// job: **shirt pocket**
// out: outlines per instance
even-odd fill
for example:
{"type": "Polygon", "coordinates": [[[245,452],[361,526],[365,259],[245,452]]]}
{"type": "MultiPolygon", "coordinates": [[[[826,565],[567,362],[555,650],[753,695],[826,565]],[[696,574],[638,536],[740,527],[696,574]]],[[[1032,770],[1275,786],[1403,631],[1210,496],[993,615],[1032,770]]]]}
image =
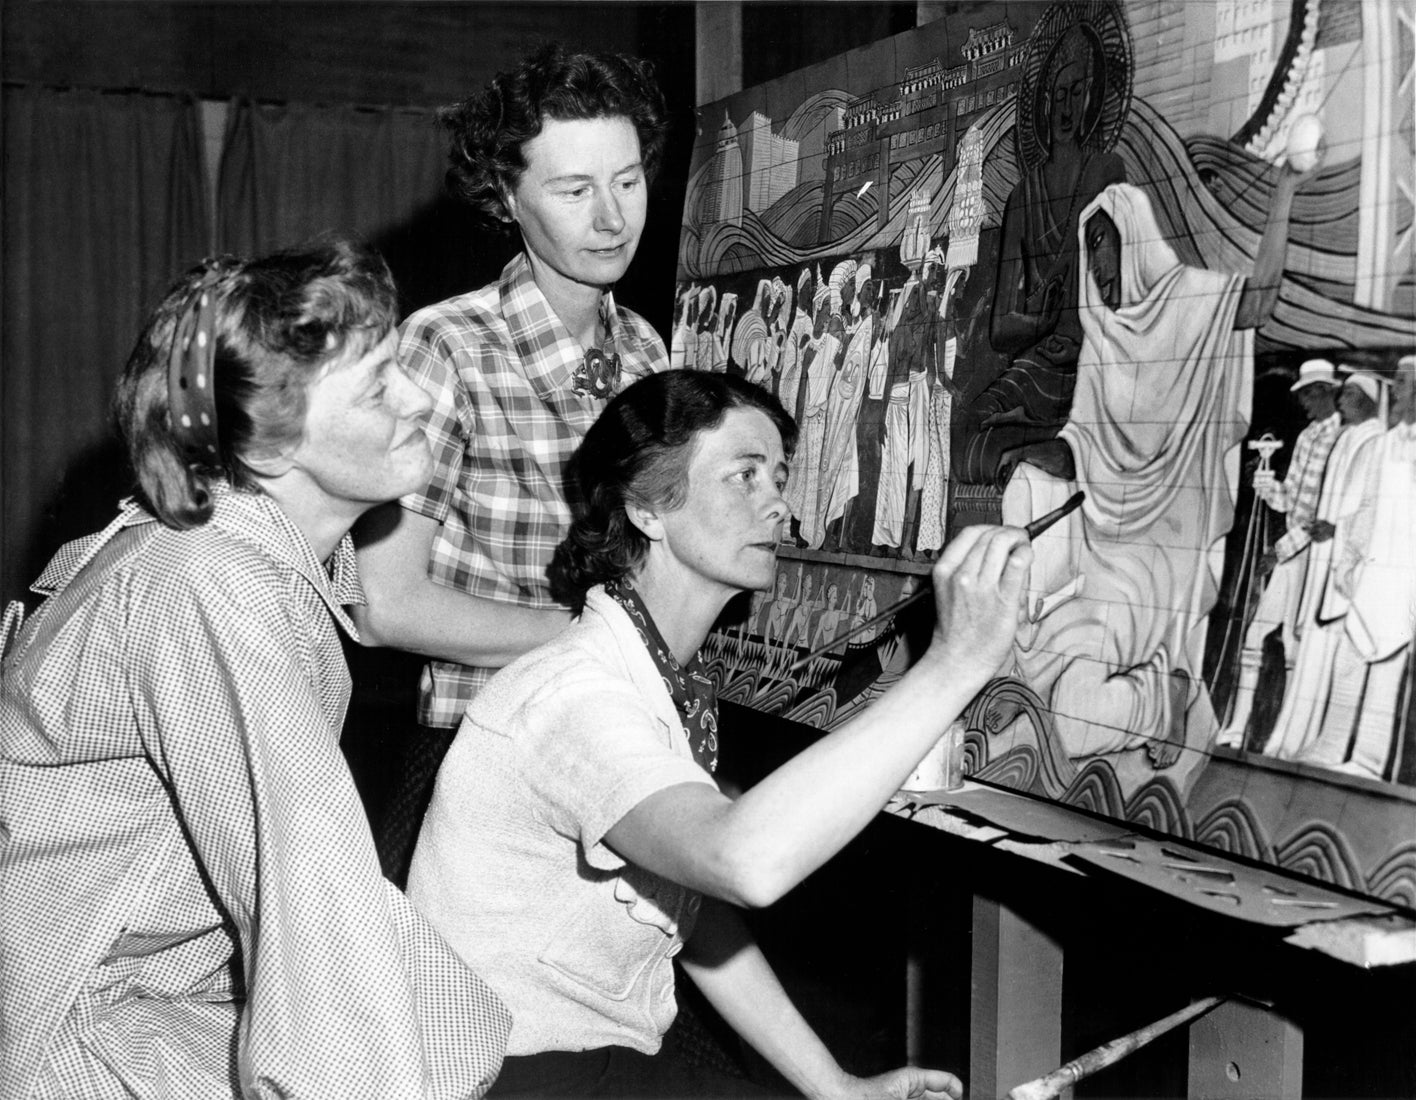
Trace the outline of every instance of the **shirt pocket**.
{"type": "Polygon", "coordinates": [[[628,864],[620,873],[606,878],[555,930],[537,960],[577,986],[616,1002],[629,999],[643,979],[664,959],[678,954],[682,947],[680,917],[689,893],[682,887],[628,864]]]}

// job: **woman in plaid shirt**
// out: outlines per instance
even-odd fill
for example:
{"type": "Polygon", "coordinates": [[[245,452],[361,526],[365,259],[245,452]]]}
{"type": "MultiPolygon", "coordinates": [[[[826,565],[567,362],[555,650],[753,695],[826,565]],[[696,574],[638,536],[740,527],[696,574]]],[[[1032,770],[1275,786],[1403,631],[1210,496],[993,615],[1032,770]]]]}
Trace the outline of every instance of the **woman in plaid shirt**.
{"type": "Polygon", "coordinates": [[[366,821],[338,744],[350,687],[338,633],[354,631],[341,606],[362,600],[348,529],[364,510],[425,483],[431,458],[418,417],[430,404],[396,360],[395,289],[376,253],[332,243],[249,262],[209,261],[176,283],[141,335],[119,387],[117,411],[140,489],[105,531],[63,548],[34,587],[48,597],[9,647],[0,691],[0,1097],[479,1097],[497,1071],[509,1024],[505,1008],[380,874],[366,821]]]}
{"type": "Polygon", "coordinates": [[[389,797],[389,821],[373,808],[386,872],[400,882],[438,763],[464,711],[493,671],[564,629],[570,618],[551,594],[545,570],[571,519],[563,482],[564,467],[607,401],[628,382],[669,366],[662,339],[643,317],[616,302],[614,288],[634,258],[645,223],[649,186],[662,158],[667,125],[664,101],[646,62],[618,55],[575,54],[552,45],[520,61],[484,89],[440,113],[450,138],[448,189],[494,227],[519,235],[523,248],[489,285],[418,310],[402,324],[401,358],[434,401],[425,424],[435,461],[428,481],[359,527],[359,555],[369,603],[355,615],[367,644],[395,647],[431,657],[420,678],[417,726],[389,764],[399,784],[389,797]]]}

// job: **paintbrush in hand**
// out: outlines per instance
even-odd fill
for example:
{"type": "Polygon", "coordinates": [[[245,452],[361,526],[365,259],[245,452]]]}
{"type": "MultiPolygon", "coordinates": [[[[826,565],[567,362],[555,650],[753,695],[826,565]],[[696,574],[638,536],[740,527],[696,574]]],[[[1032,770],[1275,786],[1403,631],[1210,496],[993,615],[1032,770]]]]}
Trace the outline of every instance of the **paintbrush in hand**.
{"type": "MultiPolygon", "coordinates": [[[[876,615],[850,628],[845,634],[837,636],[825,646],[805,655],[789,666],[786,672],[791,673],[873,626],[899,613],[919,600],[932,593],[932,586],[926,583],[923,587],[898,601],[876,615]]],[[[1078,508],[1085,499],[1085,492],[1078,491],[1059,507],[1028,523],[1024,530],[1030,541],[1035,539],[1046,530],[1078,508]]]]}

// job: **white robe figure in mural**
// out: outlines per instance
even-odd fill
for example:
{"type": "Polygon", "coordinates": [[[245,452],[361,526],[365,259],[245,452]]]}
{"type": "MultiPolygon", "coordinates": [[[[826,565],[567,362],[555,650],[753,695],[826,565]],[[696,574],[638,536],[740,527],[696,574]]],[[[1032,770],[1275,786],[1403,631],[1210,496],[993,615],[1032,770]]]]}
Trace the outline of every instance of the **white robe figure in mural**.
{"type": "MultiPolygon", "coordinates": [[[[899,435],[900,410],[906,407],[906,399],[899,397],[900,388],[891,370],[898,370],[898,361],[891,352],[895,331],[900,321],[905,297],[915,276],[912,272],[904,286],[890,290],[888,304],[883,305],[876,323],[875,348],[867,377],[866,397],[869,402],[881,402],[877,480],[871,542],[877,545],[890,545],[881,541],[881,514],[889,515],[894,506],[895,485],[899,478],[895,469],[896,458],[892,435],[899,435]]],[[[898,494],[902,501],[904,491],[902,487],[898,494]]]]}
{"type": "Polygon", "coordinates": [[[832,383],[828,405],[822,476],[819,497],[819,527],[824,538],[825,529],[835,520],[843,516],[849,503],[859,492],[859,466],[857,422],[871,364],[875,337],[874,284],[870,264],[860,264],[850,275],[850,307],[855,313],[853,323],[848,322],[844,339],[844,352],[832,383]]]}
{"type": "Polygon", "coordinates": [[[1387,779],[1393,750],[1404,729],[1413,700],[1408,696],[1399,715],[1398,706],[1403,681],[1410,683],[1413,641],[1416,637],[1416,487],[1416,356],[1405,356],[1399,364],[1393,384],[1390,428],[1381,439],[1360,511],[1360,530],[1353,541],[1360,544],[1361,556],[1354,569],[1352,591],[1335,682],[1343,693],[1350,693],[1355,716],[1350,749],[1338,767],[1351,773],[1387,779]]]}
{"type": "Polygon", "coordinates": [[[1309,525],[1313,558],[1299,597],[1298,621],[1304,628],[1315,622],[1332,620],[1346,611],[1346,598],[1334,589],[1331,578],[1338,543],[1332,539],[1340,524],[1346,532],[1348,519],[1357,511],[1374,454],[1373,449],[1385,427],[1378,413],[1386,406],[1381,391],[1383,384],[1375,375],[1344,373],[1337,400],[1342,427],[1324,470],[1323,486],[1313,521],[1309,525]]]}
{"type": "Polygon", "coordinates": [[[696,283],[691,283],[679,295],[676,301],[674,324],[672,335],[670,364],[672,369],[692,369],[695,365],[697,346],[696,327],[700,289],[696,283]]]}
{"type": "Polygon", "coordinates": [[[839,338],[832,330],[832,319],[839,321],[839,299],[830,285],[822,285],[816,292],[813,333],[802,356],[803,392],[799,397],[798,444],[790,463],[788,484],[783,496],[798,521],[800,537],[810,546],[819,547],[824,539],[824,530],[820,527],[818,501],[822,476],[823,454],[827,431],[828,404],[831,387],[843,349],[839,338]]]}
{"type": "Polygon", "coordinates": [[[717,299],[717,289],[710,283],[700,291],[697,304],[696,327],[693,335],[694,349],[689,354],[695,369],[712,370],[714,353],[712,328],[715,318],[717,299]]]}
{"type": "Polygon", "coordinates": [[[1330,453],[1312,532],[1309,567],[1299,605],[1299,621],[1303,628],[1293,673],[1288,679],[1283,702],[1263,754],[1326,766],[1341,763],[1349,743],[1354,709],[1345,703],[1340,690],[1334,707],[1335,673],[1346,624],[1353,564],[1348,553],[1355,553],[1357,522],[1385,425],[1378,416],[1380,382],[1373,375],[1350,376],[1339,393],[1338,406],[1346,425],[1330,453]]]}
{"type": "Polygon", "coordinates": [[[815,293],[813,288],[820,282],[814,284],[809,266],[803,268],[797,280],[795,304],[780,354],[775,393],[784,409],[799,421],[801,412],[798,406],[798,398],[803,370],[803,357],[813,335],[813,324],[815,293]]]}
{"type": "Polygon", "coordinates": [[[917,551],[933,553],[943,548],[947,528],[948,484],[951,474],[951,434],[954,387],[953,378],[958,346],[957,300],[968,274],[967,268],[953,268],[946,273],[944,289],[937,295],[935,311],[936,324],[931,326],[931,338],[926,361],[928,368],[925,376],[926,414],[920,420],[922,438],[915,444],[916,458],[923,470],[919,528],[916,544],[917,551]]]}
{"type": "MultiPolygon", "coordinates": [[[[1005,454],[1005,472],[1018,471],[1004,495],[1004,523],[1024,523],[1082,488],[1086,501],[1049,550],[1036,544],[1028,624],[1020,633],[1016,653],[1019,674],[1049,706],[1063,750],[1072,759],[1125,753],[1112,761],[1126,795],[1159,768],[1183,791],[1202,755],[1217,729],[1213,712],[1199,679],[1209,613],[1218,595],[1225,536],[1232,525],[1242,442],[1248,423],[1252,385],[1252,332],[1272,312],[1281,278],[1289,209],[1300,175],[1287,171],[1280,177],[1251,278],[1186,266],[1163,238],[1146,194],[1132,185],[1112,184],[1087,206],[1079,220],[1083,341],[1071,414],[1058,439],[1030,444],[1005,454]]],[[[992,723],[995,729],[1015,715],[999,710],[992,723]]]]}

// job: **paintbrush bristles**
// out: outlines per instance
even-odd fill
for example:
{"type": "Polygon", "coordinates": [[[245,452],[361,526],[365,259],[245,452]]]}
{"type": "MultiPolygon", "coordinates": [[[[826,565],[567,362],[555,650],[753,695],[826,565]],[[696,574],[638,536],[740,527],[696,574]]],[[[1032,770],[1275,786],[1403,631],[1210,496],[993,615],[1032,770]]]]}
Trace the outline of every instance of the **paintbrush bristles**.
{"type": "Polygon", "coordinates": [[[1085,491],[1078,491],[1059,507],[1030,522],[1025,526],[1024,530],[1030,540],[1034,539],[1080,506],[1085,499],[1085,491]]]}

